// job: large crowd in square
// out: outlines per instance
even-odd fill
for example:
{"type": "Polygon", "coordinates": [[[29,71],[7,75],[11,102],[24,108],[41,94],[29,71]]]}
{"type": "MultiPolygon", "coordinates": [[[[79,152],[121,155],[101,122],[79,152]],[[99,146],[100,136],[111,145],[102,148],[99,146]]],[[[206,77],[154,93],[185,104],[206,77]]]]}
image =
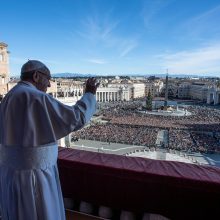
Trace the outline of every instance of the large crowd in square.
{"type": "Polygon", "coordinates": [[[139,100],[140,101],[127,102],[104,103],[95,116],[108,123],[94,122],[89,126],[73,134],[77,138],[110,142],[152,147],[150,146],[155,146],[158,132],[160,130],[167,130],[169,139],[168,143],[165,147],[176,150],[198,152],[220,152],[220,110],[203,106],[192,105],[184,107],[192,114],[189,116],[161,116],[144,113],[140,111],[143,105],[143,101],[139,100]]]}

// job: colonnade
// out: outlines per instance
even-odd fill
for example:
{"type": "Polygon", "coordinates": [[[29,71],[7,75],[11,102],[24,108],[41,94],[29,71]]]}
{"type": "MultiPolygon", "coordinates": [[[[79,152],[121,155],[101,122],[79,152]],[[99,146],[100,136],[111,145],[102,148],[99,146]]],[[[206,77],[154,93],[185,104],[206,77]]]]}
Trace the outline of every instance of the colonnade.
{"type": "Polygon", "coordinates": [[[98,92],[97,90],[96,97],[97,101],[100,102],[116,101],[120,101],[121,100],[121,96],[120,92],[98,92]]]}

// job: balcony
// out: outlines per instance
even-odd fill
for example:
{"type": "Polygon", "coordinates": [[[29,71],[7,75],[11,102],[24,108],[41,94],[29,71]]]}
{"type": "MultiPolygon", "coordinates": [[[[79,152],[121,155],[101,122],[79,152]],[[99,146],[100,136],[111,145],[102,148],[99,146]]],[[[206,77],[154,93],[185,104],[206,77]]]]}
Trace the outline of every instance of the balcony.
{"type": "MultiPolygon", "coordinates": [[[[163,161],[99,153],[78,150],[67,148],[60,148],[58,163],[61,185],[64,198],[72,198],[73,203],[72,209],[78,212],[80,201],[83,201],[92,204],[93,209],[90,214],[97,215],[99,206],[110,207],[112,211],[112,219],[120,219],[121,211],[131,212],[136,219],[143,219],[144,213],[155,213],[166,217],[170,219],[214,219],[219,218],[220,214],[219,202],[220,196],[220,169],[215,167],[183,163],[179,162],[163,161]]],[[[94,219],[88,217],[83,219],[94,219]]]]}

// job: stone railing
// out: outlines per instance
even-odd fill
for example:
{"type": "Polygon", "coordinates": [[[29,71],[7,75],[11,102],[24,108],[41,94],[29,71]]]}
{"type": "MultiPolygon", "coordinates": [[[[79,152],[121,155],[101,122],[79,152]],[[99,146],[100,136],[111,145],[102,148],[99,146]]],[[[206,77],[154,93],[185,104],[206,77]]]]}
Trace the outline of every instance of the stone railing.
{"type": "Polygon", "coordinates": [[[59,148],[59,154],[58,165],[62,190],[64,198],[71,198],[75,205],[82,201],[87,204],[91,204],[95,207],[109,207],[113,214],[112,219],[121,219],[116,217],[121,210],[127,211],[134,214],[138,220],[145,213],[156,213],[171,219],[216,219],[220,218],[220,210],[219,206],[220,196],[220,169],[215,167],[183,163],[179,162],[163,161],[115,155],[84,151],[67,148],[59,148]]]}

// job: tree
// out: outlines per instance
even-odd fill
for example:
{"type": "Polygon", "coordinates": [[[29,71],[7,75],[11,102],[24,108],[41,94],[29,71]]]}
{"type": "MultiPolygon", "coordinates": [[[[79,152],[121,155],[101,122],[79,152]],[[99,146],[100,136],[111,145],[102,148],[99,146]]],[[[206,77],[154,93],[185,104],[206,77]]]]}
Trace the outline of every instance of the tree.
{"type": "Polygon", "coordinates": [[[150,92],[149,92],[147,96],[146,103],[146,110],[151,111],[152,111],[152,96],[150,92]]]}

